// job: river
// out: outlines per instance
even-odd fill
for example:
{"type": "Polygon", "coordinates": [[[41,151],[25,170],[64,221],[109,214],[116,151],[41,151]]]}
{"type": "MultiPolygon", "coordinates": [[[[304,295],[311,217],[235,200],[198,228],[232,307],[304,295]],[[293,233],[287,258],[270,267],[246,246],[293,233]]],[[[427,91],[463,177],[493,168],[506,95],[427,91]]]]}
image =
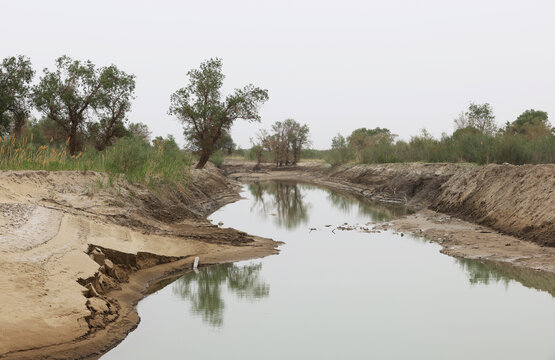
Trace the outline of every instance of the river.
{"type": "Polygon", "coordinates": [[[289,182],[267,182],[244,185],[242,200],[225,206],[210,216],[212,223],[285,242],[279,255],[256,260],[206,267],[166,280],[154,288],[159,290],[143,299],[137,306],[142,323],[122,343],[101,358],[106,359],[362,359],[555,359],[555,278],[551,275],[500,264],[453,258],[439,253],[440,246],[421,238],[372,229],[374,224],[388,221],[407,212],[405,208],[372,203],[356,197],[309,185],[289,182]]]}

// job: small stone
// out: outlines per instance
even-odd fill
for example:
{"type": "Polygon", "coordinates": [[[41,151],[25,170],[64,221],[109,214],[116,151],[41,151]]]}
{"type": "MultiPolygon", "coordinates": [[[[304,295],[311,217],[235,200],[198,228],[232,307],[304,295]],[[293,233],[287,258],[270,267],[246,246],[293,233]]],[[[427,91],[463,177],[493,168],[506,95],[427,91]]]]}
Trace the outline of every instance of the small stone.
{"type": "Polygon", "coordinates": [[[505,246],[511,246],[511,244],[510,243],[506,243],[505,246]]]}

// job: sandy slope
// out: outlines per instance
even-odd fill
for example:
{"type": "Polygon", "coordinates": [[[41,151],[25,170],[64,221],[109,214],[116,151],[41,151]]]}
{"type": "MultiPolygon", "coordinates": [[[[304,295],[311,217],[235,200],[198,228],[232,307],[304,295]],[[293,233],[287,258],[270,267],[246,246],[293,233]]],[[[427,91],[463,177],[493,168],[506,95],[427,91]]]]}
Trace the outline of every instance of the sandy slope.
{"type": "Polygon", "coordinates": [[[252,237],[232,229],[219,229],[202,218],[208,211],[236,197],[232,184],[213,169],[194,173],[189,192],[171,191],[156,194],[143,187],[131,186],[124,181],[115,182],[111,187],[107,175],[90,172],[0,172],[0,357],[17,358],[40,358],[50,356],[73,358],[94,354],[122,339],[139,321],[132,306],[140,297],[147,282],[166,273],[190,266],[194,256],[199,256],[202,264],[264,256],[276,252],[275,243],[270,240],[252,237]],[[95,262],[88,253],[93,249],[95,245],[112,262],[95,262]],[[82,285],[92,286],[94,291],[82,285]]]}

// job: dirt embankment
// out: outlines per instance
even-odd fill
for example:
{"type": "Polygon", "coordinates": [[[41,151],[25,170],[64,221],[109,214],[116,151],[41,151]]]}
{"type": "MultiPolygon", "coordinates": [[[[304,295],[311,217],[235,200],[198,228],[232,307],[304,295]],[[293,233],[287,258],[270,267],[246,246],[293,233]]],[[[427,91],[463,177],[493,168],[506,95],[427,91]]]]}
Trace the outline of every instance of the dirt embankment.
{"type": "Polygon", "coordinates": [[[520,166],[504,165],[490,165],[455,174],[442,185],[439,193],[430,206],[434,210],[452,215],[478,223],[508,234],[546,246],[555,247],[555,163],[544,165],[524,165],[520,166]]]}
{"type": "Polygon", "coordinates": [[[443,213],[494,229],[500,232],[543,245],[555,247],[555,164],[517,166],[511,165],[499,165],[477,166],[461,164],[422,164],[418,163],[398,164],[383,164],[359,166],[341,166],[332,168],[321,163],[308,163],[295,167],[277,169],[271,166],[263,167],[261,172],[252,172],[253,164],[237,162],[227,162],[226,172],[232,177],[245,179],[280,178],[294,178],[318,183],[359,193],[373,200],[406,204],[418,209],[428,209],[443,213]]]}
{"type": "Polygon", "coordinates": [[[191,266],[195,256],[199,256],[201,265],[259,257],[275,253],[277,243],[231,229],[222,229],[208,222],[204,217],[218,207],[238,198],[237,184],[229,180],[217,169],[193,170],[191,180],[186,190],[159,188],[155,191],[93,172],[55,172],[33,171],[0,172],[0,358],[20,359],[63,358],[83,358],[97,355],[120,342],[140,321],[133,307],[144,294],[149,281],[191,266]]]}

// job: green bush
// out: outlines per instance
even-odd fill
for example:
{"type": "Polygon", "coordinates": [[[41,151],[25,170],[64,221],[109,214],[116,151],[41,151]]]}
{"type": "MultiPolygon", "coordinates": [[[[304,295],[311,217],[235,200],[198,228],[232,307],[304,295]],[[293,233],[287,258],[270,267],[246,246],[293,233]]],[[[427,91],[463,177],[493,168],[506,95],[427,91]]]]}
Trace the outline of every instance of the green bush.
{"type": "Polygon", "coordinates": [[[223,164],[224,160],[224,155],[222,151],[218,150],[217,150],[210,156],[209,161],[219,168],[221,168],[223,164]]]}
{"type": "Polygon", "coordinates": [[[494,135],[486,135],[470,127],[455,131],[451,136],[444,136],[439,140],[432,137],[425,131],[419,136],[412,137],[409,142],[399,141],[393,143],[386,140],[371,144],[357,150],[357,156],[347,147],[341,147],[330,150],[325,159],[332,165],[336,165],[357,160],[361,163],[422,162],[467,162],[480,164],[499,163],[526,164],[555,163],[555,135],[549,133],[532,137],[526,135],[510,133],[501,133],[494,135]]]}

